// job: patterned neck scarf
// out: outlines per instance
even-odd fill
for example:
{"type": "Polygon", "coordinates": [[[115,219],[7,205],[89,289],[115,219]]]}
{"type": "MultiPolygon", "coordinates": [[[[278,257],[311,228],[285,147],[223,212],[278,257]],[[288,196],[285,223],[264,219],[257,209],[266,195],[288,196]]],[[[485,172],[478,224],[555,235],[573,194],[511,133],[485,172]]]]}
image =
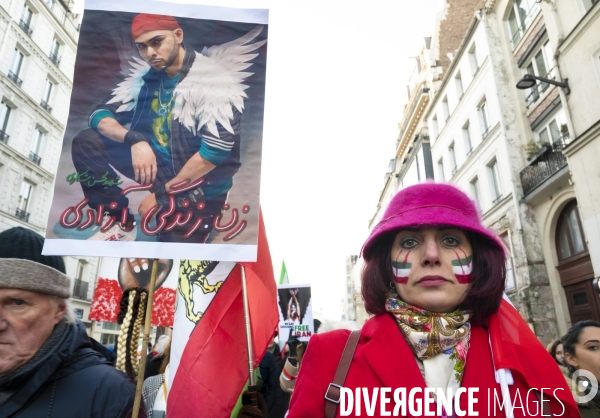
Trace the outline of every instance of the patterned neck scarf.
{"type": "Polygon", "coordinates": [[[445,389],[452,388],[454,394],[461,387],[467,353],[471,327],[468,321],[472,313],[468,311],[456,311],[449,313],[436,313],[427,311],[408,304],[394,297],[389,297],[386,302],[386,310],[394,316],[406,340],[410,345],[416,357],[422,361],[424,366],[424,378],[428,387],[445,389]]]}

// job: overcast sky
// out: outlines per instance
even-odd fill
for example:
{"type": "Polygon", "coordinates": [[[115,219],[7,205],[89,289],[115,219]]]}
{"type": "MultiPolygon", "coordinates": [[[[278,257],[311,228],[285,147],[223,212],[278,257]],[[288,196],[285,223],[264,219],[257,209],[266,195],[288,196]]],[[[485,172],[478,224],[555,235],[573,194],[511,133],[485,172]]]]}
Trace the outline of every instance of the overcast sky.
{"type": "Polygon", "coordinates": [[[269,9],[269,32],[261,194],[261,201],[276,277],[279,277],[282,259],[286,262],[291,283],[312,285],[314,313],[317,318],[340,319],[340,306],[343,296],[346,256],[358,253],[368,233],[368,221],[374,214],[389,160],[393,158],[399,123],[402,117],[403,95],[414,60],[408,58],[418,54],[423,38],[432,35],[436,13],[443,8],[443,0],[331,1],[231,0],[203,1],[199,3],[236,7],[269,9]]]}
{"type": "Polygon", "coordinates": [[[233,7],[269,9],[269,33],[261,190],[261,202],[276,278],[279,278],[282,260],[286,263],[291,284],[312,284],[314,317],[321,319],[340,319],[346,272],[346,257],[358,253],[368,233],[368,221],[374,215],[389,161],[394,155],[399,123],[402,117],[403,99],[410,72],[425,37],[433,34],[436,13],[443,8],[443,0],[373,0],[369,1],[313,0],[296,1],[268,0],[165,0],[180,3],[194,3],[233,7]]]}

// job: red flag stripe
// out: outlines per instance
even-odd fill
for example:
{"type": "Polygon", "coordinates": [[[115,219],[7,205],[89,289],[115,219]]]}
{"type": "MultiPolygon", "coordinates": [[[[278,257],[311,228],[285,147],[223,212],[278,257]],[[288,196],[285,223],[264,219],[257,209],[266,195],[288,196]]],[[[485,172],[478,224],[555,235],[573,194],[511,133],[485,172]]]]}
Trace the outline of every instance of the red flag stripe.
{"type": "MultiPolygon", "coordinates": [[[[248,368],[245,329],[241,283],[241,267],[236,267],[232,271],[215,297],[192,333],[183,352],[181,360],[169,394],[167,411],[170,417],[225,417],[229,416],[248,378],[248,368]]],[[[278,315],[276,303],[276,288],[268,246],[261,215],[259,219],[259,237],[257,263],[245,263],[249,305],[252,328],[253,350],[255,365],[261,359],[272,336],[278,321],[278,315]]]]}
{"type": "Polygon", "coordinates": [[[556,391],[556,395],[569,409],[572,416],[577,416],[578,409],[565,379],[556,363],[542,345],[518,312],[510,303],[503,299],[500,308],[489,320],[489,332],[495,370],[506,368],[521,374],[527,382],[530,388],[562,388],[563,390],[556,391]]]}

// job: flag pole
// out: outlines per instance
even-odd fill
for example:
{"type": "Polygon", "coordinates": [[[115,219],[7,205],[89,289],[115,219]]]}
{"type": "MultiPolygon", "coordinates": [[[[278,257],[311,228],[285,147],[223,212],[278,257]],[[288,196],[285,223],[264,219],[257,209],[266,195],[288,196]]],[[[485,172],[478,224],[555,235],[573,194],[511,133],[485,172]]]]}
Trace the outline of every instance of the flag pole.
{"type": "Polygon", "coordinates": [[[153,261],[150,281],[145,315],[144,332],[141,354],[140,362],[138,370],[136,389],[133,409],[132,414],[132,418],[138,418],[141,402],[142,388],[143,386],[147,354],[147,347],[149,340],[151,324],[153,302],[156,278],[158,269],[158,259],[154,259],[153,261]]]}
{"type": "Polygon", "coordinates": [[[252,335],[248,301],[245,268],[242,264],[241,267],[241,273],[242,287],[243,303],[245,323],[246,341],[247,345],[249,380],[249,387],[248,389],[250,396],[251,405],[258,408],[258,396],[255,385],[252,340],[252,335]]]}

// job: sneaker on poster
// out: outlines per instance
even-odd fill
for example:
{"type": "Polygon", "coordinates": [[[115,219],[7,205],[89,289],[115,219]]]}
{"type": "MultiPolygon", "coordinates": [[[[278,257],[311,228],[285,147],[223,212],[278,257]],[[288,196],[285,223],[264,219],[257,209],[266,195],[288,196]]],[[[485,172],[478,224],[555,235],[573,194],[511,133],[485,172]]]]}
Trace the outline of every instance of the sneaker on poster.
{"type": "MultiPolygon", "coordinates": [[[[102,232],[102,228],[96,227],[99,230],[88,238],[88,240],[115,241],[135,241],[137,236],[137,230],[136,223],[133,219],[132,215],[128,226],[134,226],[130,231],[126,231],[121,228],[119,222],[117,221],[106,231],[102,232]]],[[[110,219],[110,214],[104,214],[102,225],[104,226],[110,219]]]]}

